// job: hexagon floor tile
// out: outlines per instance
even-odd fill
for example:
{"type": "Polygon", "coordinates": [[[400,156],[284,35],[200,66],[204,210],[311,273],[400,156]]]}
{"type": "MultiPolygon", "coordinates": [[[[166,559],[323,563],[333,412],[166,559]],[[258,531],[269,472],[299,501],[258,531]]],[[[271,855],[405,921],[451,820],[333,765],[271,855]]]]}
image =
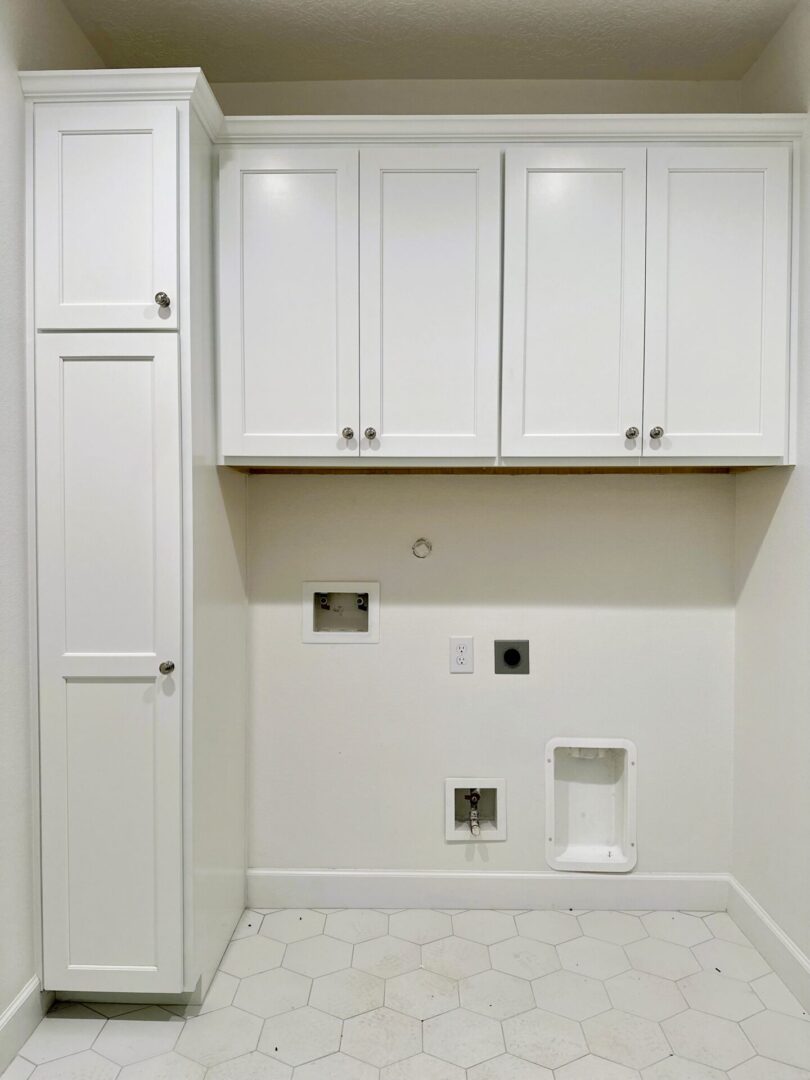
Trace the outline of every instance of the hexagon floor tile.
{"type": "Polygon", "coordinates": [[[426,1021],[423,1025],[424,1051],[463,1068],[471,1067],[504,1052],[504,1042],[500,1024],[496,1021],[463,1009],[459,1009],[426,1021]]]}
{"type": "Polygon", "coordinates": [[[477,974],[490,968],[490,960],[487,948],[481,944],[454,937],[447,937],[422,947],[422,963],[423,967],[452,979],[461,979],[477,974]]]}
{"type": "Polygon", "coordinates": [[[459,1007],[459,995],[457,982],[431,971],[423,970],[414,971],[387,981],[385,992],[385,1005],[393,1009],[422,1021],[459,1007]]]}
{"type": "Polygon", "coordinates": [[[322,976],[351,966],[352,956],[352,946],[349,942],[322,935],[292,943],[287,946],[283,962],[284,967],[305,976],[314,977],[322,976]]]}
{"type": "Polygon", "coordinates": [[[352,962],[354,968],[385,979],[396,977],[419,968],[421,964],[421,951],[418,945],[402,939],[398,939],[389,935],[360,943],[354,946],[352,962]]]}
{"type": "MultiPolygon", "coordinates": [[[[672,1056],[642,1071],[643,1080],[726,1080],[727,1075],[732,1075],[681,1057],[672,1056]]],[[[761,1080],[777,1080],[777,1078],[769,1076],[761,1080]]]]}
{"type": "Polygon", "coordinates": [[[499,971],[489,970],[463,980],[458,984],[462,1008],[501,1020],[532,1009],[535,1004],[530,985],[523,979],[499,971]]]}
{"type": "Polygon", "coordinates": [[[296,1068],[294,1074],[294,1080],[378,1080],[379,1072],[374,1066],[364,1063],[340,1053],[338,1053],[318,1060],[296,1068]]]}
{"type": "Polygon", "coordinates": [[[379,1068],[415,1055],[422,1049],[421,1027],[418,1020],[386,1008],[381,1008],[344,1021],[341,1049],[344,1053],[379,1068]]]}
{"type": "Polygon", "coordinates": [[[525,937],[514,937],[490,946],[490,956],[493,969],[526,979],[537,979],[559,969],[560,963],[554,946],[525,937]]]}
{"type": "Polygon", "coordinates": [[[515,1057],[509,1054],[504,1054],[482,1063],[468,1070],[467,1074],[468,1080],[553,1080],[553,1072],[524,1059],[515,1057]]]}
{"type": "Polygon", "coordinates": [[[610,1009],[611,1005],[603,982],[589,977],[565,970],[561,970],[534,981],[532,985],[537,1006],[545,1011],[552,1012],[576,1021],[581,1021],[610,1009]]]}
{"type": "Polygon", "coordinates": [[[639,1070],[654,1064],[671,1054],[670,1046],[659,1025],[652,1021],[616,1010],[612,1010],[583,1022],[583,1028],[589,1047],[593,1054],[631,1069],[639,1070]]]}
{"type": "Polygon", "coordinates": [[[387,1066],[382,1069],[380,1074],[381,1080],[465,1080],[465,1070],[457,1066],[439,1059],[422,1053],[387,1066]]]}
{"type": "Polygon", "coordinates": [[[638,1080],[639,1073],[635,1070],[606,1059],[588,1055],[573,1062],[556,1071],[557,1080],[638,1080]]]}
{"type": "Polygon", "coordinates": [[[551,910],[529,911],[519,915],[515,918],[519,936],[527,937],[553,945],[558,945],[579,936],[582,932],[575,916],[567,913],[551,910]]]}
{"type": "Polygon", "coordinates": [[[3,1080],[810,1080],[810,1016],[724,912],[523,910],[325,909],[251,909],[242,917],[204,1003],[148,1006],[125,1003],[57,1003],[5,1072],[3,1080]]]}
{"type": "MultiPolygon", "coordinates": [[[[200,1064],[173,1052],[137,1062],[123,1068],[119,1074],[119,1080],[202,1080],[206,1075],[206,1069],[200,1064]]],[[[207,1074],[216,1080],[216,1070],[207,1074]]]]}
{"type": "Polygon", "coordinates": [[[315,979],[310,997],[310,1004],[323,1011],[344,1020],[356,1015],[368,1012],[383,1005],[386,983],[376,976],[354,969],[348,969],[315,979]]]}
{"type": "MultiPolygon", "coordinates": [[[[268,1057],[258,1051],[227,1061],[205,1072],[205,1080],[290,1080],[293,1074],[292,1068],[268,1057]]],[[[161,1076],[155,1080],[174,1080],[174,1074],[169,1074],[165,1077],[161,1076]]]]}
{"type": "Polygon", "coordinates": [[[230,1006],[186,1021],[175,1048],[178,1053],[209,1067],[253,1051],[257,1045],[262,1026],[261,1018],[230,1006]]]}
{"type": "Polygon", "coordinates": [[[754,1056],[755,1051],[740,1025],[728,1020],[693,1010],[689,1010],[662,1023],[663,1030],[676,1053],[691,1060],[722,1070],[728,1070],[754,1056]]]}
{"type": "Polygon", "coordinates": [[[260,1051],[289,1065],[296,1066],[339,1051],[340,1047],[342,1025],[339,1019],[307,1006],[276,1016],[265,1023],[258,1047],[260,1051]]]}
{"type": "Polygon", "coordinates": [[[659,1022],[685,1010],[688,1006],[683,994],[672,981],[646,972],[631,970],[608,980],[604,985],[614,1008],[629,1013],[651,1020],[659,1022]]]}
{"type": "Polygon", "coordinates": [[[507,1050],[514,1056],[521,1057],[550,1069],[557,1069],[588,1053],[588,1048],[579,1024],[566,1018],[537,1009],[502,1022],[507,1050]]]}

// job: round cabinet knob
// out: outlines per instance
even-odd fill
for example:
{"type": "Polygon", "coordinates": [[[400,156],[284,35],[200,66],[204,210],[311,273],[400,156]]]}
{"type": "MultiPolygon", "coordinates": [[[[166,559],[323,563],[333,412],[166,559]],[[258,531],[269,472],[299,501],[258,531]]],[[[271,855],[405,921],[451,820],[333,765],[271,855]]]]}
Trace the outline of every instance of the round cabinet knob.
{"type": "Polygon", "coordinates": [[[638,437],[640,433],[638,427],[632,426],[627,429],[625,433],[626,439],[630,440],[634,440],[638,437]]]}
{"type": "Polygon", "coordinates": [[[650,438],[654,440],[660,440],[664,435],[664,429],[660,426],[656,426],[650,429],[650,438]]]}
{"type": "Polygon", "coordinates": [[[167,293],[160,291],[156,293],[154,298],[157,305],[162,308],[167,308],[170,306],[171,302],[170,298],[167,293]]]}
{"type": "Polygon", "coordinates": [[[375,428],[371,427],[367,427],[364,432],[365,437],[370,441],[373,441],[377,436],[377,432],[375,428]]]}
{"type": "Polygon", "coordinates": [[[354,430],[349,426],[343,428],[341,433],[343,438],[348,441],[352,440],[354,437],[354,430]]]}
{"type": "Polygon", "coordinates": [[[160,663],[159,670],[162,675],[169,675],[173,673],[175,669],[175,663],[172,661],[165,661],[160,663]]]}

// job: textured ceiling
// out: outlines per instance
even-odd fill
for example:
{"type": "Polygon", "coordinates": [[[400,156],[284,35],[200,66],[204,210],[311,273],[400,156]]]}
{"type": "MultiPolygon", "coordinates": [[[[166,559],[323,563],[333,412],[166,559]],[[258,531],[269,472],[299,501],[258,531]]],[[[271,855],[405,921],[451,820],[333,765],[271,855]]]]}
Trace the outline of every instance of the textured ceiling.
{"type": "Polygon", "coordinates": [[[69,8],[108,66],[202,66],[211,82],[387,78],[618,78],[711,79],[738,78],[749,68],[795,4],[795,0],[65,0],[69,8]]]}

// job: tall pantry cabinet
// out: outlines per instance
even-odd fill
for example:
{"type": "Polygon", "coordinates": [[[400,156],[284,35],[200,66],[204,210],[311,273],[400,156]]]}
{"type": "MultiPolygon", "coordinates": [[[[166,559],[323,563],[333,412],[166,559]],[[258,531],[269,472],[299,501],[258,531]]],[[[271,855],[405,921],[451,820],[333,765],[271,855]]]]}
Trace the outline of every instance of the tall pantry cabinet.
{"type": "Polygon", "coordinates": [[[178,994],[205,990],[242,909],[244,897],[244,476],[217,468],[214,391],[213,189],[215,157],[210,135],[220,121],[218,107],[204,78],[196,71],[27,73],[21,80],[29,104],[30,232],[29,301],[35,452],[44,989],[106,994],[178,994]]]}

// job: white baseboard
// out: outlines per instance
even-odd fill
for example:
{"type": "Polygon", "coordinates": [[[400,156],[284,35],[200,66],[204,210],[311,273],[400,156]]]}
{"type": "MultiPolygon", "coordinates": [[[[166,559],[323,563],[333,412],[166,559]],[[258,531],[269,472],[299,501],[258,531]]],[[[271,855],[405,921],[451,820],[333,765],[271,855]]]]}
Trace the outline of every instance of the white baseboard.
{"type": "Polygon", "coordinates": [[[750,893],[732,876],[728,878],[728,911],[734,921],[806,1009],[810,1010],[810,959],[784,931],[750,893]]]}
{"type": "Polygon", "coordinates": [[[726,910],[729,878],[724,874],[665,874],[637,873],[627,874],[475,872],[407,871],[249,868],[248,873],[248,905],[253,907],[516,908],[663,910],[726,910]]]}
{"type": "Polygon", "coordinates": [[[53,999],[53,995],[42,991],[38,977],[33,976],[0,1015],[0,1075],[6,1069],[47,1011],[53,999]]]}

